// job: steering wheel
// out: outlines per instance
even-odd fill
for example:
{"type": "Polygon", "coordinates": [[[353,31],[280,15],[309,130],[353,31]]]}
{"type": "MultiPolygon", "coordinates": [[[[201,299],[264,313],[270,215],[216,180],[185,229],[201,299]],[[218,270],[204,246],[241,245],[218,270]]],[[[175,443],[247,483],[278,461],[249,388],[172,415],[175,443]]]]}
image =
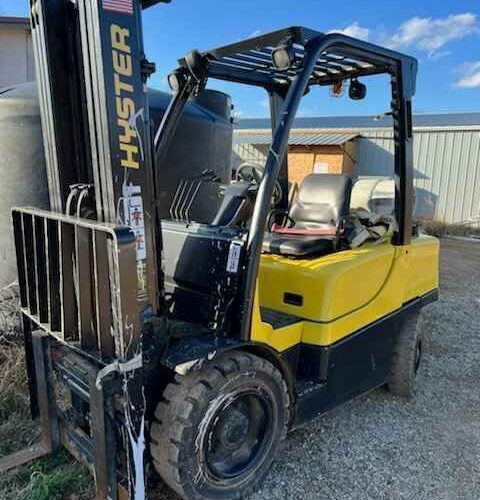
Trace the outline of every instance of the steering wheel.
{"type": "MultiPolygon", "coordinates": [[[[253,184],[258,187],[262,181],[263,175],[263,169],[257,165],[246,162],[240,165],[237,170],[236,177],[237,181],[244,181],[249,182],[253,184]]],[[[281,201],[283,197],[283,191],[281,186],[278,180],[275,183],[274,189],[272,197],[272,204],[275,205],[281,201]]]]}

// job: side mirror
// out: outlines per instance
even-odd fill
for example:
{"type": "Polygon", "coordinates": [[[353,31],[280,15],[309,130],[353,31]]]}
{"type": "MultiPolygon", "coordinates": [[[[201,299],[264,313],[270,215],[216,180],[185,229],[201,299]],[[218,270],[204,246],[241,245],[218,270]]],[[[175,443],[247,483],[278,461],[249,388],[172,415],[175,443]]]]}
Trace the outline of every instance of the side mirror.
{"type": "Polygon", "coordinates": [[[367,93],[367,89],[366,85],[360,82],[359,82],[356,78],[351,80],[349,88],[349,95],[350,99],[355,100],[361,100],[365,98],[367,93]]]}

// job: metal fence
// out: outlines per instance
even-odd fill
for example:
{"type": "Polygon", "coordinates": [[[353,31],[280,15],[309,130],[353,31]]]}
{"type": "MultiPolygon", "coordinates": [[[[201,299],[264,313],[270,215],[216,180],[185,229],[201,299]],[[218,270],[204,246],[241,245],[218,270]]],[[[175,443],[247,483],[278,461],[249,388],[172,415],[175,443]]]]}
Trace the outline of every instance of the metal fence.
{"type": "Polygon", "coordinates": [[[122,362],[126,360],[128,349],[133,346],[139,335],[137,320],[139,316],[136,297],[136,246],[135,235],[131,229],[110,224],[81,219],[33,208],[15,208],[12,212],[19,281],[21,310],[38,328],[46,331],[58,340],[80,348],[103,361],[118,359],[122,362]]]}

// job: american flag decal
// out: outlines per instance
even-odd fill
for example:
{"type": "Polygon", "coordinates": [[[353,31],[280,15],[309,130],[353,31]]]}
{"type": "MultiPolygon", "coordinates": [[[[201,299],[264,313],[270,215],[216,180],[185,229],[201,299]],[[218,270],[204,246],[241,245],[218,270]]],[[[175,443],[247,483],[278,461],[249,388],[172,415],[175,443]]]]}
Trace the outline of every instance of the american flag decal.
{"type": "Polygon", "coordinates": [[[133,15],[133,0],[102,0],[103,9],[106,10],[133,15]]]}

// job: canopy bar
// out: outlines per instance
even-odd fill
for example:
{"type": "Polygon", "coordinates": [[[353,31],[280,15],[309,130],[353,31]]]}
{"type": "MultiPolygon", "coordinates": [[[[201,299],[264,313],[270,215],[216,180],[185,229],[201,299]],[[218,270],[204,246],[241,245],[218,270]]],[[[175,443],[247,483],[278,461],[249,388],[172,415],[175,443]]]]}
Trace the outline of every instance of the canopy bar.
{"type": "MultiPolygon", "coordinates": [[[[279,85],[289,85],[297,75],[301,73],[306,53],[309,47],[330,38],[335,39],[335,43],[319,54],[314,70],[309,80],[309,84],[328,85],[344,80],[365,76],[388,73],[392,75],[396,73],[399,66],[409,69],[413,76],[416,71],[416,60],[408,56],[376,45],[339,34],[327,34],[300,27],[291,27],[218,48],[201,52],[209,63],[208,75],[214,78],[270,88],[279,85]],[[289,42],[295,55],[295,62],[286,70],[280,70],[273,64],[272,53],[278,45],[289,42]]],[[[185,58],[179,61],[181,66],[186,66],[185,58]]]]}

